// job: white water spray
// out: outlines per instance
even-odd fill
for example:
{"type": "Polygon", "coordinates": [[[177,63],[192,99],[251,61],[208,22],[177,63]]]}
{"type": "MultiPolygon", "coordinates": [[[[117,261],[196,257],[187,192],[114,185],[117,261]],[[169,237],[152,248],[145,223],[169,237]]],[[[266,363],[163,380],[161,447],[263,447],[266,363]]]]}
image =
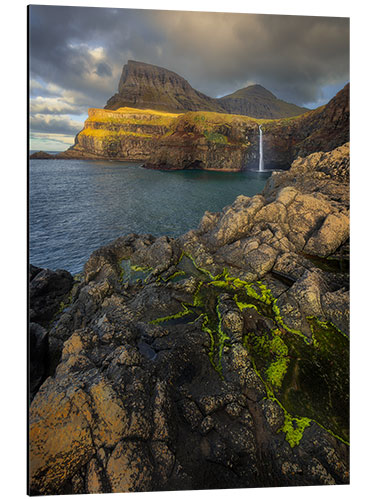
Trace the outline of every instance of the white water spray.
{"type": "Polygon", "coordinates": [[[263,135],[261,125],[259,125],[259,165],[258,169],[259,171],[263,171],[264,170],[263,151],[263,135]]]}

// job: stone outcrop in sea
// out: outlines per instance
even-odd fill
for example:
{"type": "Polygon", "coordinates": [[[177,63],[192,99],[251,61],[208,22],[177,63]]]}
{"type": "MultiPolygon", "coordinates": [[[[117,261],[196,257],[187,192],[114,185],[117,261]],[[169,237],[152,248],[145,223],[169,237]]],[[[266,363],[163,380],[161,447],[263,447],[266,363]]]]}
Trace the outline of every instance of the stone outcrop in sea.
{"type": "Polygon", "coordinates": [[[348,375],[349,321],[348,239],[349,234],[349,143],[336,149],[296,159],[289,171],[273,173],[262,193],[252,197],[240,196],[220,213],[205,213],[198,228],[176,238],[129,234],[94,252],[86,264],[83,275],[74,280],[64,274],[32,269],[30,279],[41,312],[46,303],[49,314],[35,313],[34,321],[40,326],[39,368],[31,382],[36,391],[31,403],[29,445],[31,494],[88,493],[304,485],[345,484],[349,481],[348,375]],[[62,284],[50,289],[49,281],[62,284]]]}

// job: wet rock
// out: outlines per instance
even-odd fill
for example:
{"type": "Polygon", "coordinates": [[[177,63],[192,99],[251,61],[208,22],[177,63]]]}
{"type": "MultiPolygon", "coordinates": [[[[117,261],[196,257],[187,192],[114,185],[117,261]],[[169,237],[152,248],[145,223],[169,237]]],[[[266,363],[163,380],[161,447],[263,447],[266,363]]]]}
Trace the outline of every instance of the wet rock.
{"type": "Polygon", "coordinates": [[[306,271],[302,277],[288,290],[288,295],[293,297],[298,304],[301,312],[306,316],[322,317],[324,315],[321,303],[321,295],[329,290],[324,278],[323,274],[319,269],[314,271],[306,271]]]}
{"type": "Polygon", "coordinates": [[[174,253],[174,245],[168,237],[162,236],[154,241],[150,246],[136,250],[132,256],[132,261],[135,265],[139,265],[153,268],[157,267],[159,273],[167,269],[171,266],[174,253]]]}
{"type": "Polygon", "coordinates": [[[214,213],[206,211],[203,216],[200,222],[198,229],[198,233],[203,234],[208,232],[214,229],[214,228],[217,224],[220,218],[220,213],[214,213]]]}
{"type": "Polygon", "coordinates": [[[180,410],[183,417],[189,424],[193,430],[196,430],[200,425],[202,421],[203,416],[195,402],[191,400],[183,400],[179,405],[180,410]]]}
{"type": "Polygon", "coordinates": [[[168,481],[171,476],[175,462],[175,456],[167,444],[163,442],[156,441],[151,443],[151,448],[155,464],[154,475],[157,478],[155,482],[158,486],[154,489],[164,489],[168,481]]]}
{"type": "Polygon", "coordinates": [[[87,472],[87,492],[92,494],[104,492],[106,490],[105,483],[103,479],[104,471],[102,466],[99,461],[95,457],[89,461],[87,472]]]}

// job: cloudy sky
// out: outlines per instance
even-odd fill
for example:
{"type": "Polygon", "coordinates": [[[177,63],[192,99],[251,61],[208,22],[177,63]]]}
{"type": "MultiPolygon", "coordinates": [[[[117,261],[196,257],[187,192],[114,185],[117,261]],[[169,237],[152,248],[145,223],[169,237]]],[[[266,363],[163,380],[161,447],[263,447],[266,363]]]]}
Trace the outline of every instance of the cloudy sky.
{"type": "Polygon", "coordinates": [[[30,148],[51,151],[64,150],[73,144],[75,134],[81,129],[89,107],[102,107],[116,91],[123,65],[130,59],[158,65],[176,72],[188,80],[193,87],[212,97],[219,97],[254,83],[260,83],[281,99],[311,108],[324,104],[342,88],[349,79],[349,20],[344,18],[184,12],[47,6],[31,6],[29,13],[30,115],[30,148]]]}

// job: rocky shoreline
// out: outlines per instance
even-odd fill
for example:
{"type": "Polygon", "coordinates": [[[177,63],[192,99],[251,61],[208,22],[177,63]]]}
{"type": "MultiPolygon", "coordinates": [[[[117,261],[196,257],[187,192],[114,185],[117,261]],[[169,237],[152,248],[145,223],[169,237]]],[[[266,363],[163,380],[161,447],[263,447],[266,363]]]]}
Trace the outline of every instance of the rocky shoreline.
{"type": "Polygon", "coordinates": [[[149,235],[126,235],[92,253],[81,276],[74,279],[66,271],[30,270],[31,311],[31,365],[29,454],[31,494],[56,494],[335,484],[349,483],[349,277],[348,273],[349,213],[349,142],[333,150],[295,159],[289,171],[273,173],[262,193],[252,197],[240,196],[220,213],[205,213],[198,228],[174,239],[149,235]]]}

